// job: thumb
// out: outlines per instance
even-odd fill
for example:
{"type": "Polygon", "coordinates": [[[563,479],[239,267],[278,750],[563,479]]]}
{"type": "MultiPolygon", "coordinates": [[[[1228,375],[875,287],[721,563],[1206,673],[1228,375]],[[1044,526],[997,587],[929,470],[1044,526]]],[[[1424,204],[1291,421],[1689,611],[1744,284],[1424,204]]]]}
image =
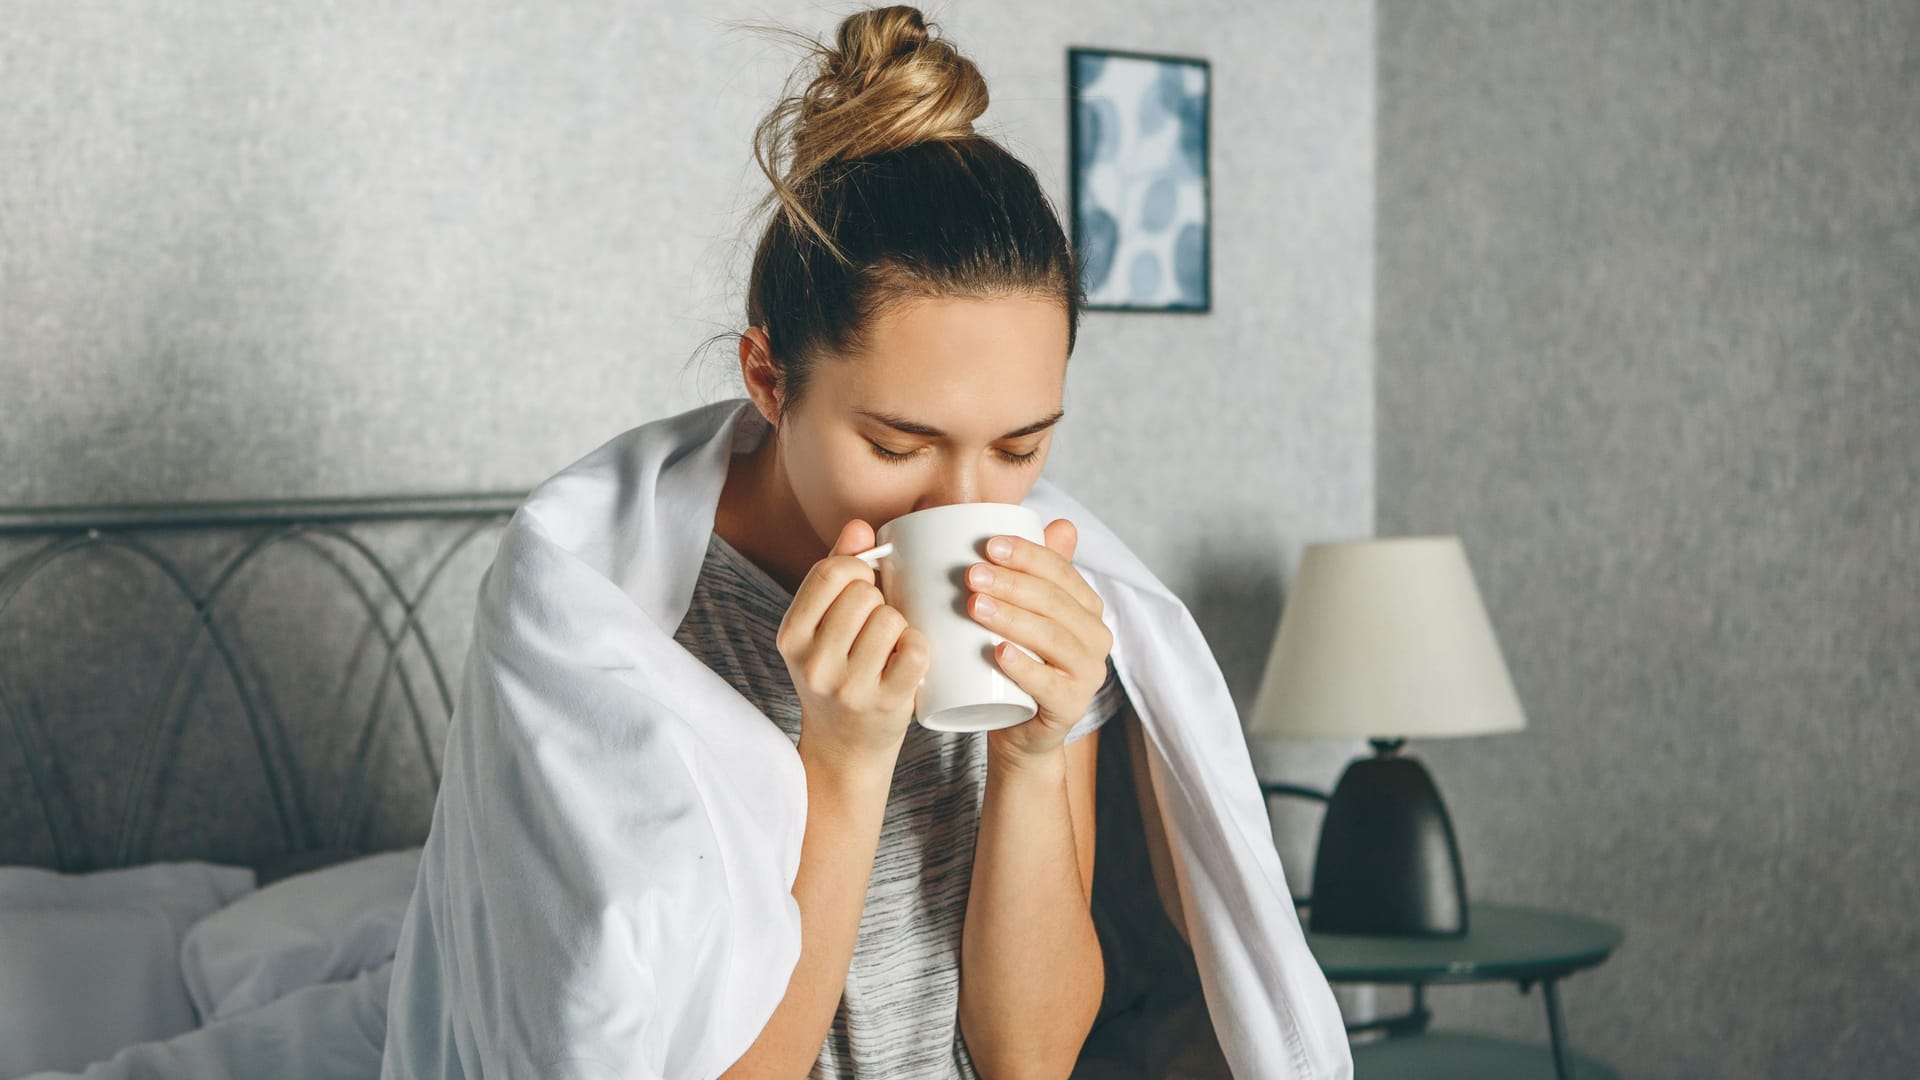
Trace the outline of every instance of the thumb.
{"type": "Polygon", "coordinates": [[[1064,557],[1071,560],[1077,548],[1078,535],[1077,528],[1069,519],[1059,518],[1047,524],[1043,530],[1045,545],[1052,548],[1064,557]]]}
{"type": "Polygon", "coordinates": [[[849,555],[864,551],[874,546],[875,534],[873,528],[864,519],[852,518],[844,524],[834,545],[831,553],[835,555],[849,555]]]}

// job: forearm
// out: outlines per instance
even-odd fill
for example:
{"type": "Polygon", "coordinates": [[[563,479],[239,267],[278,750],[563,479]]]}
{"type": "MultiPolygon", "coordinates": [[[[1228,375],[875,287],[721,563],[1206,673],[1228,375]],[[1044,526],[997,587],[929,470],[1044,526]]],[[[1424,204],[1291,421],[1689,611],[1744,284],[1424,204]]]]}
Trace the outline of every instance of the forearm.
{"type": "Polygon", "coordinates": [[[850,770],[811,760],[803,745],[801,756],[807,775],[808,805],[800,864],[792,891],[802,915],[802,950],[781,1002],[749,1050],[721,1075],[724,1080],[775,1078],[786,1080],[807,1075],[816,1060],[840,1001],[856,942],[891,780],[891,769],[850,770]]]}
{"type": "Polygon", "coordinates": [[[977,839],[963,933],[959,1007],[961,1028],[970,1056],[986,1080],[1068,1076],[1097,1014],[1104,987],[1103,960],[1076,854],[1066,783],[1065,749],[1043,760],[1013,764],[991,756],[977,839]]]}

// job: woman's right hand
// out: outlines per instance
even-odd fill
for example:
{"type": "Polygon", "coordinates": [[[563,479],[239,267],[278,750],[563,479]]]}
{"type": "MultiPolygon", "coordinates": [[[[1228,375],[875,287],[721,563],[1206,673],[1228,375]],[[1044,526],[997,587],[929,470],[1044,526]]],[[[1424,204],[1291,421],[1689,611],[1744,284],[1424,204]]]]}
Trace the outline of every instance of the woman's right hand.
{"type": "Polygon", "coordinates": [[[858,517],[846,523],[829,555],[815,563],[797,590],[775,638],[802,706],[801,744],[811,759],[846,768],[891,771],[912,715],[916,690],[930,663],[930,650],[924,635],[908,625],[902,612],[885,603],[872,568],[852,554],[874,546],[872,527],[858,517]]]}

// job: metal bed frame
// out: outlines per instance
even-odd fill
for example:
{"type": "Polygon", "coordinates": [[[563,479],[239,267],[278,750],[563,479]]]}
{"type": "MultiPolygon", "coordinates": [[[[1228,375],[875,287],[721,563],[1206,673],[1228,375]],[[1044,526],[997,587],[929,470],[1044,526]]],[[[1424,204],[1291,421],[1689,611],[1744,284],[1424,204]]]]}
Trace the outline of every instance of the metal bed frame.
{"type": "MultiPolygon", "coordinates": [[[[367,803],[365,778],[381,706],[394,682],[405,699],[412,733],[437,789],[442,773],[437,740],[429,733],[420,694],[397,659],[411,637],[426,664],[442,714],[450,719],[455,701],[444,666],[420,623],[420,608],[455,557],[491,527],[503,527],[527,495],[524,491],[463,494],[243,501],[0,508],[0,542],[40,543],[10,560],[0,553],[0,618],[28,581],[63,560],[108,547],[132,553],[153,569],[192,607],[192,622],[171,652],[159,693],[130,716],[126,735],[138,744],[110,843],[102,850],[87,835],[76,794],[43,726],[21,705],[9,682],[9,657],[0,652],[0,766],[11,743],[25,764],[32,797],[59,871],[72,872],[132,865],[149,858],[155,812],[164,788],[156,786],[157,764],[171,753],[181,729],[168,727],[169,709],[200,636],[205,634],[233,683],[266,785],[284,857],[349,850],[367,803]],[[222,594],[248,564],[279,544],[303,540],[330,539],[347,560],[313,545],[353,594],[385,650],[371,703],[351,735],[352,756],[346,772],[347,792],[329,829],[316,823],[283,719],[250,687],[245,644],[230,639],[214,618],[222,594]],[[371,523],[443,521],[457,526],[410,593],[387,561],[351,530],[371,523]],[[240,537],[204,586],[197,586],[179,564],[147,541],[152,534],[229,533],[240,537]],[[348,569],[352,557],[372,570],[381,588],[371,595],[348,569]],[[399,627],[391,631],[382,617],[382,602],[398,603],[399,627]]],[[[1405,1014],[1348,1025],[1349,1032],[1381,1028],[1391,1034],[1422,1030],[1429,1015],[1416,985],[1413,1007],[1405,1014]]],[[[1263,781],[1265,799],[1294,798],[1325,805],[1327,792],[1297,784],[1263,781]]],[[[1297,911],[1312,903],[1309,895],[1293,895],[1297,911]]]]}
{"type": "Polygon", "coordinates": [[[154,825],[156,764],[169,753],[180,729],[168,730],[169,703],[179,689],[194,647],[204,632],[232,679],[265,779],[278,832],[289,853],[350,843],[367,801],[364,779],[380,709],[390,684],[397,681],[412,717],[412,730],[437,788],[441,776],[437,741],[429,736],[417,691],[397,657],[410,635],[425,659],[441,709],[450,717],[455,702],[442,664],[419,621],[419,609],[452,559],[490,527],[503,526],[526,496],[523,491],[469,494],[87,506],[71,505],[0,509],[0,540],[41,538],[40,545],[0,565],[0,616],[28,581],[54,564],[94,549],[117,548],[138,557],[165,579],[192,608],[194,616],[183,640],[173,649],[159,695],[139,709],[126,734],[139,745],[108,852],[89,842],[73,786],[54,752],[48,733],[10,689],[6,658],[0,655],[0,751],[10,739],[22,758],[59,871],[131,865],[147,857],[154,825]],[[250,686],[243,661],[255,660],[213,618],[221,594],[247,564],[276,545],[303,538],[350,585],[386,650],[367,716],[353,734],[347,792],[330,830],[317,826],[294,761],[284,721],[250,686]],[[446,520],[460,525],[411,593],[374,549],[350,531],[356,525],[407,520],[446,520]],[[177,563],[148,542],[148,533],[237,531],[243,541],[204,587],[197,586],[177,563]],[[348,569],[353,556],[370,569],[383,589],[372,594],[348,569]],[[401,625],[390,632],[380,612],[387,601],[398,602],[401,625]],[[333,540],[336,552],[313,540],[333,540]]]}

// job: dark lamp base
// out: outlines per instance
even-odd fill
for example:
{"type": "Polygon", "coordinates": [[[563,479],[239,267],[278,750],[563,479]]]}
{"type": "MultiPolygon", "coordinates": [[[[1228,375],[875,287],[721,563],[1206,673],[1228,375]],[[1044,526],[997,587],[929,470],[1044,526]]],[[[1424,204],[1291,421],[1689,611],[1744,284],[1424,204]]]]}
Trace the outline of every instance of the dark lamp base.
{"type": "Polygon", "coordinates": [[[1308,928],[1313,932],[1408,936],[1458,936],[1466,933],[1468,911],[1459,853],[1448,815],[1429,774],[1416,759],[1397,754],[1398,743],[1375,743],[1380,755],[1350,763],[1329,799],[1315,858],[1308,928]]]}

